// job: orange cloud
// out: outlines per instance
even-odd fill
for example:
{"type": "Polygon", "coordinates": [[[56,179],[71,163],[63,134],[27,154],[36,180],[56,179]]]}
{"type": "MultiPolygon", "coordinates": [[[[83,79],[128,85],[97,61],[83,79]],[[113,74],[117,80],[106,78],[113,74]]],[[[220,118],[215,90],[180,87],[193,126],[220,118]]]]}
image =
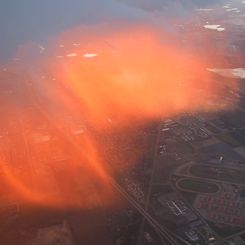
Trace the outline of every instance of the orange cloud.
{"type": "MultiPolygon", "coordinates": [[[[60,110],[68,111],[71,115],[82,115],[87,131],[76,141],[58,128],[64,124],[64,120],[56,121],[49,119],[53,125],[51,131],[60,137],[63,145],[72,156],[65,166],[50,162],[46,164],[61,178],[56,179],[60,189],[59,194],[54,194],[47,188],[35,188],[36,185],[41,186],[44,181],[42,175],[33,180],[36,184],[32,186],[20,177],[12,175],[8,169],[3,169],[8,183],[28,200],[49,205],[62,205],[86,207],[97,205],[102,202],[108,204],[113,201],[113,191],[110,183],[112,174],[127,157],[122,155],[120,160],[113,156],[104,156],[108,148],[112,148],[109,154],[116,154],[113,135],[141,122],[157,120],[163,117],[174,116],[180,113],[203,110],[210,110],[214,111],[227,108],[233,105],[225,104],[220,100],[218,87],[213,83],[213,79],[200,58],[169,44],[169,37],[160,30],[144,26],[138,26],[117,30],[105,31],[98,28],[79,28],[66,32],[54,41],[53,55],[41,60],[40,63],[50,78],[43,81],[41,85],[52,104],[59,105],[60,110]],[[100,140],[107,136],[107,142],[100,140]]],[[[43,104],[41,111],[43,117],[49,118],[47,111],[51,110],[49,105],[43,104]]],[[[32,175],[31,170],[26,169],[30,176],[32,175]]],[[[40,163],[34,163],[34,169],[40,163]]],[[[37,168],[42,169],[42,164],[37,168]]]]}

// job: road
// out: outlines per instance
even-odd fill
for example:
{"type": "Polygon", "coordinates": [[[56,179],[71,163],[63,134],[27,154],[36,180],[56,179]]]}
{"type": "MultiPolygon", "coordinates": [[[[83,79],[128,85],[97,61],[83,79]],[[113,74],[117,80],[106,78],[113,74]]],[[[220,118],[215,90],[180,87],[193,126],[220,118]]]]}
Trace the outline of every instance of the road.
{"type": "MultiPolygon", "coordinates": [[[[153,165],[150,180],[148,190],[146,195],[145,208],[146,212],[148,210],[150,202],[150,198],[152,190],[152,185],[154,180],[154,176],[157,164],[158,149],[161,133],[161,122],[158,127],[158,128],[154,152],[153,163],[153,165]]],[[[138,239],[137,244],[140,245],[142,244],[142,240],[144,229],[145,224],[145,220],[143,219],[141,224],[138,236],[138,239]]]]}

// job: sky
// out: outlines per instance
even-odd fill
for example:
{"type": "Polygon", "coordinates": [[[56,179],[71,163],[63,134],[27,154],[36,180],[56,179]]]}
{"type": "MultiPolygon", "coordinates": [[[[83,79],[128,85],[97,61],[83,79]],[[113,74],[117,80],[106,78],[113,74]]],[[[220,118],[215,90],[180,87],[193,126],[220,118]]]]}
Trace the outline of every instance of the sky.
{"type": "Polygon", "coordinates": [[[102,0],[44,0],[40,1],[36,0],[0,0],[0,51],[1,49],[0,59],[5,59],[13,56],[16,51],[17,46],[29,42],[41,42],[64,31],[69,28],[78,25],[88,25],[100,23],[104,23],[125,22],[129,23],[142,22],[154,22],[154,20],[159,14],[166,17],[166,19],[175,18],[190,18],[194,12],[195,8],[207,6],[219,1],[215,0],[187,0],[185,1],[177,0],[102,0]]]}

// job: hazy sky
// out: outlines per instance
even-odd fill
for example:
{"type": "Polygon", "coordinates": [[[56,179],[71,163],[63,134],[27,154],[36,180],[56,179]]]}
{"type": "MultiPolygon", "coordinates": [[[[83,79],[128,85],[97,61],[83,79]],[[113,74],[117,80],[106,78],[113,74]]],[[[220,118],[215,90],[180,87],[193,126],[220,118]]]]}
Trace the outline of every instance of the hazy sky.
{"type": "Polygon", "coordinates": [[[156,13],[164,15],[168,18],[178,16],[186,16],[191,15],[193,9],[197,7],[202,7],[208,4],[218,2],[214,0],[186,0],[184,1],[178,0],[94,0],[0,0],[0,48],[1,52],[0,59],[12,56],[15,52],[17,45],[30,41],[40,42],[72,26],[80,24],[91,24],[101,22],[107,22],[112,23],[115,21],[127,22],[144,21],[151,21],[153,17],[156,13]]]}

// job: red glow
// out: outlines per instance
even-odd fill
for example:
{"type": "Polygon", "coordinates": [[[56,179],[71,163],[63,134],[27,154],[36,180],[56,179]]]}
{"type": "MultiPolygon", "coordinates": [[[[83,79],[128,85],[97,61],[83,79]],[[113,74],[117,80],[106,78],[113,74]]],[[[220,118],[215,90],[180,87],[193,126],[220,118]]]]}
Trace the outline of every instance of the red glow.
{"type": "Polygon", "coordinates": [[[46,70],[55,80],[44,81],[42,86],[49,97],[54,103],[59,104],[61,110],[66,110],[75,115],[81,114],[88,129],[78,141],[73,141],[57,128],[65,123],[61,121],[53,121],[55,134],[60,134],[61,138],[66,138],[64,148],[73,155],[66,165],[48,162],[48,168],[63,173],[58,181],[58,185],[62,182],[60,192],[55,194],[50,186],[45,184],[45,175],[39,174],[43,166],[38,163],[32,163],[37,172],[37,176],[31,179],[32,171],[27,166],[25,172],[29,177],[24,179],[22,175],[14,175],[6,164],[1,164],[3,176],[8,184],[13,189],[25,200],[49,205],[62,206],[88,207],[98,205],[102,202],[108,204],[113,201],[113,193],[110,184],[110,176],[127,157],[125,156],[118,162],[106,162],[101,154],[106,150],[107,144],[96,139],[95,134],[105,135],[125,129],[139,122],[171,116],[184,112],[189,112],[198,110],[217,110],[226,108],[230,105],[224,105],[218,99],[213,103],[207,103],[217,92],[210,76],[206,71],[205,66],[199,57],[191,55],[175,47],[164,43],[168,37],[159,30],[143,26],[116,31],[109,31],[97,33],[98,29],[80,28],[67,32],[55,41],[57,47],[61,42],[64,47],[54,49],[55,55],[40,61],[46,70]],[[80,45],[71,45],[76,42],[80,45]]]}

